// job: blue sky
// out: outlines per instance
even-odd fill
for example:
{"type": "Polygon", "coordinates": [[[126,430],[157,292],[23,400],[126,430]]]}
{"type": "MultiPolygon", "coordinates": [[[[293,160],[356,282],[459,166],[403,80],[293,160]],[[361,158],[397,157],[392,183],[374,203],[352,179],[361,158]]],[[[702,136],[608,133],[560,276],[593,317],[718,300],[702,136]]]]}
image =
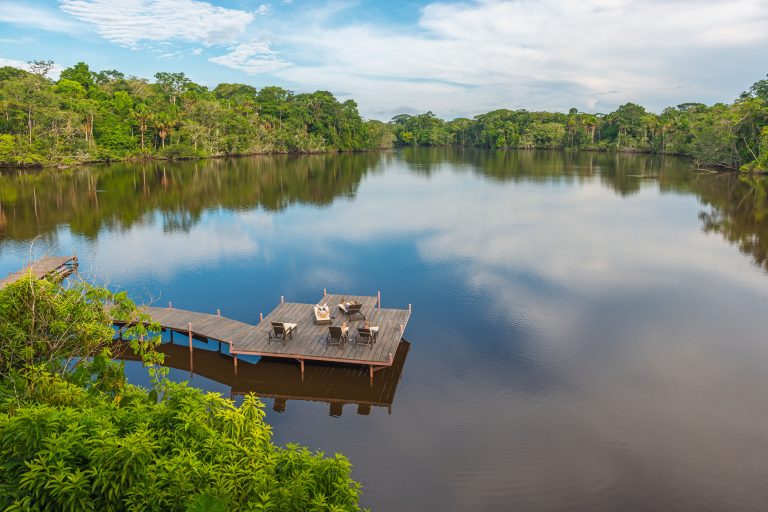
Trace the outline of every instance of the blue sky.
{"type": "Polygon", "coordinates": [[[566,111],[570,107],[605,113],[630,100],[656,111],[685,101],[728,102],[768,72],[768,0],[467,0],[462,2],[341,0],[321,1],[287,0],[52,0],[0,1],[0,65],[21,65],[31,59],[52,59],[63,68],[82,60],[96,70],[115,68],[132,75],[151,77],[156,71],[183,71],[195,81],[214,87],[219,82],[244,82],[255,86],[280,85],[295,91],[329,90],[341,99],[355,98],[363,116],[387,120],[396,113],[432,111],[443,117],[470,116],[497,108],[522,108],[566,111]]]}

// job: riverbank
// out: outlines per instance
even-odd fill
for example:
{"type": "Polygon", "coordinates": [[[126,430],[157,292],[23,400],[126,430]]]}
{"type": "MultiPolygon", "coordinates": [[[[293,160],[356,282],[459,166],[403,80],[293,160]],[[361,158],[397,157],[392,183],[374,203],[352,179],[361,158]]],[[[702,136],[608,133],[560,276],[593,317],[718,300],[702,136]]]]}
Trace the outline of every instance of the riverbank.
{"type": "MultiPolygon", "coordinates": [[[[175,157],[156,155],[131,155],[124,158],[116,158],[96,160],[88,160],[66,163],[42,163],[14,165],[0,162],[0,170],[67,169],[93,165],[100,165],[116,163],[167,162],[174,162],[216,160],[231,158],[235,159],[260,156],[295,155],[293,156],[312,155],[358,154],[379,152],[411,148],[415,147],[408,145],[399,145],[371,149],[350,151],[346,150],[266,151],[241,153],[175,157]]],[[[615,149],[594,147],[582,148],[498,148],[491,151],[547,151],[573,153],[628,154],[642,154],[675,157],[689,160],[692,168],[720,173],[741,173],[761,175],[768,175],[768,169],[755,166],[748,168],[738,169],[721,165],[703,164],[694,160],[691,156],[677,153],[657,152],[646,150],[630,148],[615,149]]],[[[479,150],[483,149],[476,146],[445,145],[438,147],[479,150]]]]}
{"type": "Polygon", "coordinates": [[[267,156],[290,155],[300,156],[307,155],[324,155],[368,153],[395,149],[391,147],[381,147],[381,148],[361,150],[318,150],[296,151],[274,151],[227,154],[219,154],[199,156],[172,157],[156,155],[128,156],[124,158],[96,159],[64,163],[58,162],[26,164],[11,164],[0,162],[0,170],[6,169],[10,170],[39,169],[67,169],[91,165],[100,165],[116,163],[167,162],[176,162],[212,160],[231,158],[244,158],[258,156],[267,156]]]}

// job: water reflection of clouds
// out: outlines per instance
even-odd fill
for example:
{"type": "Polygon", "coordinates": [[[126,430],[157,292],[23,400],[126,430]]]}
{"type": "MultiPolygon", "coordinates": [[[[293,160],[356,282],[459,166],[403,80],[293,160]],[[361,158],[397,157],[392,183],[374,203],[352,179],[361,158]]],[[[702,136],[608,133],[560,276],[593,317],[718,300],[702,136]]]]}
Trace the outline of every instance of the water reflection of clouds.
{"type": "Polygon", "coordinates": [[[253,233],[257,229],[268,229],[271,224],[269,215],[248,214],[247,222],[240,222],[240,215],[220,211],[203,216],[202,221],[183,231],[166,231],[157,228],[163,224],[158,215],[154,215],[146,221],[126,229],[103,230],[95,241],[87,244],[89,253],[83,260],[84,269],[100,279],[116,282],[125,282],[140,275],[168,279],[180,271],[203,267],[224,258],[250,258],[259,252],[260,245],[253,233]]]}

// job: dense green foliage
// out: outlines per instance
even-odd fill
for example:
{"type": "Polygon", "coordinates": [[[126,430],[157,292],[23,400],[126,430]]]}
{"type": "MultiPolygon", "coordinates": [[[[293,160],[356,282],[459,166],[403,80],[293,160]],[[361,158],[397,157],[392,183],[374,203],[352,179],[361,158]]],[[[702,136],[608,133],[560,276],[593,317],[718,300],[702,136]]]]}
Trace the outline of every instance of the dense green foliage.
{"type": "Polygon", "coordinates": [[[391,132],[379,121],[363,121],[353,100],[338,102],[330,92],[322,91],[306,94],[296,94],[278,87],[266,87],[258,90],[248,85],[223,83],[212,90],[193,82],[182,73],[156,73],[154,83],[114,71],[93,72],[82,62],[64,70],[56,82],[45,77],[51,63],[38,62],[31,72],[9,67],[0,68],[0,165],[33,165],[147,157],[186,158],[238,154],[297,152],[358,151],[391,146],[391,132]]]}
{"type": "Polygon", "coordinates": [[[768,171],[768,80],[760,80],[731,105],[717,104],[712,106],[696,103],[688,103],[665,109],[659,116],[638,105],[629,102],[608,114],[591,114],[572,109],[567,113],[531,112],[524,110],[498,110],[477,116],[473,119],[461,118],[445,122],[430,112],[420,115],[399,115],[392,119],[397,145],[428,146],[455,145],[494,148],[586,149],[590,150],[644,152],[691,156],[699,165],[733,169],[768,171]]]}
{"type": "Polygon", "coordinates": [[[270,511],[358,511],[359,486],[350,479],[351,464],[341,455],[330,457],[293,445],[278,447],[271,443],[271,429],[264,421],[263,405],[255,396],[247,396],[240,407],[214,394],[171,383],[160,373],[153,374],[153,390],[126,384],[122,364],[111,361],[109,348],[103,342],[112,340],[112,315],[137,324],[125,330],[134,348],[151,368],[161,360],[153,349],[156,342],[143,325],[146,320],[125,296],[81,283],[68,290],[56,283],[26,278],[0,290],[0,359],[5,373],[0,377],[0,509],[12,511],[270,511]]]}
{"type": "Polygon", "coordinates": [[[51,280],[39,280],[26,278],[2,289],[0,293],[0,378],[3,384],[14,384],[21,369],[36,368],[61,375],[68,374],[81,376],[103,366],[104,356],[108,356],[113,337],[112,318],[123,319],[129,326],[122,331],[133,339],[132,346],[151,365],[162,361],[154,349],[156,340],[148,332],[147,327],[155,327],[124,293],[117,293],[80,281],[66,288],[51,280]]]}
{"type": "Polygon", "coordinates": [[[0,165],[19,166],[146,158],[194,158],[225,155],[271,153],[358,151],[390,147],[394,143],[407,146],[438,146],[451,145],[501,148],[579,149],[677,154],[692,157],[698,165],[752,171],[768,170],[768,79],[758,81],[731,104],[685,103],[656,114],[630,102],[607,114],[584,113],[572,108],[568,113],[500,109],[474,117],[443,121],[430,112],[420,115],[396,115],[389,124],[360,118],[355,101],[339,102],[327,91],[299,95],[278,87],[255,88],[250,85],[223,83],[211,90],[193,82],[182,73],[157,72],[154,82],[127,76],[114,70],[95,72],[82,62],[64,70],[56,82],[45,78],[51,62],[35,62],[30,72],[8,67],[0,68],[0,165]]]}

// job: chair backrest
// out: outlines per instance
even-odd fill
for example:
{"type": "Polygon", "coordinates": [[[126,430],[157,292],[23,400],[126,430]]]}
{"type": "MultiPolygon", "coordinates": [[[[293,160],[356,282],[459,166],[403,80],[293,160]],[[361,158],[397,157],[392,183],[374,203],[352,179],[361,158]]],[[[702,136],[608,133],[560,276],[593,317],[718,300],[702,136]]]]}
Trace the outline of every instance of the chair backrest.
{"type": "Polygon", "coordinates": [[[275,334],[284,334],[285,330],[285,325],[281,322],[272,322],[272,327],[275,334]]]}
{"type": "Polygon", "coordinates": [[[354,304],[350,304],[348,308],[347,308],[350,313],[359,312],[361,311],[362,305],[363,304],[357,303],[352,303],[354,304]]]}
{"type": "Polygon", "coordinates": [[[329,332],[332,339],[340,339],[342,336],[342,328],[339,326],[329,326],[329,332]]]}
{"type": "Polygon", "coordinates": [[[366,338],[370,338],[372,335],[371,329],[362,327],[358,328],[358,332],[361,337],[366,338]]]}

